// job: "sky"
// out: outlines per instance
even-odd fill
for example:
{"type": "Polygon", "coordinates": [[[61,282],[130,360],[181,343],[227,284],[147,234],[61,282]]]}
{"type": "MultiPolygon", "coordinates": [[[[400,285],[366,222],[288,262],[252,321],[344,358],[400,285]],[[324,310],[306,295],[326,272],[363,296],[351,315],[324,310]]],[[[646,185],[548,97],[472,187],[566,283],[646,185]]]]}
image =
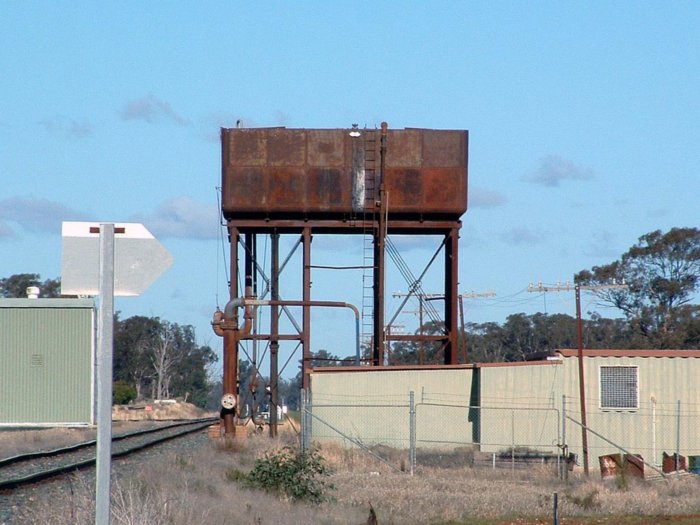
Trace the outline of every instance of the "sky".
{"type": "MultiPolygon", "coordinates": [[[[459,293],[490,296],[464,299],[467,322],[502,322],[513,313],[575,313],[573,293],[528,293],[528,283],[563,284],[579,271],[615,261],[647,232],[700,225],[700,30],[699,2],[491,2],[162,2],[0,2],[0,278],[19,273],[39,273],[42,279],[61,277],[61,221],[142,222],[173,255],[173,266],[140,297],[115,299],[121,318],[144,314],[195,327],[198,341],[221,352],[221,340],[209,329],[212,312],[227,301],[228,244],[223,243],[218,209],[221,168],[221,126],[312,128],[378,127],[385,120],[393,130],[408,127],[469,130],[469,209],[462,219],[459,261],[459,293]]],[[[314,313],[311,348],[345,356],[354,353],[354,325],[349,312],[314,313]]],[[[361,304],[361,276],[314,270],[312,298],[361,304]]],[[[361,259],[361,240],[315,236],[313,265],[361,259]]],[[[415,275],[419,275],[436,249],[435,239],[395,239],[415,275]]],[[[390,263],[386,292],[406,291],[408,286],[390,263]]],[[[409,304],[394,322],[415,330],[417,304],[409,304]]],[[[439,272],[428,271],[422,288],[428,293],[442,291],[439,272]]],[[[283,288],[286,299],[301,299],[297,288],[283,288]]],[[[299,264],[295,255],[287,272],[296,280],[299,264]]],[[[295,240],[282,238],[282,256],[286,256],[295,240]]],[[[400,299],[390,298],[386,315],[392,317],[400,299]]],[[[586,298],[584,312],[601,308],[586,298]]],[[[614,318],[621,314],[604,309],[600,314],[614,318]]]]}

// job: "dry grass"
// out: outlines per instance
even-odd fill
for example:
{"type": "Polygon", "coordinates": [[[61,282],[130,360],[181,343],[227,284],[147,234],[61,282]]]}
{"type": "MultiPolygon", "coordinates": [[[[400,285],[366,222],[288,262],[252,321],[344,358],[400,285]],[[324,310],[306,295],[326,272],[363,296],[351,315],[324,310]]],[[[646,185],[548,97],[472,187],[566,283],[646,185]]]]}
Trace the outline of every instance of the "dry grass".
{"type": "MultiPolygon", "coordinates": [[[[53,449],[81,442],[92,440],[96,438],[96,429],[92,427],[65,428],[59,427],[55,428],[15,429],[0,429],[0,458],[5,458],[14,455],[36,451],[53,449]]],[[[113,421],[112,434],[117,434],[137,429],[153,427],[159,423],[149,420],[133,422],[113,421]]]]}
{"type": "Polygon", "coordinates": [[[28,430],[6,429],[0,430],[0,458],[3,458],[19,454],[40,450],[46,450],[96,438],[95,437],[95,430],[90,428],[49,428],[45,429],[34,429],[28,430]]]}
{"type": "MultiPolygon", "coordinates": [[[[620,516],[634,514],[650,516],[700,513],[700,494],[697,477],[689,476],[664,482],[628,482],[626,488],[594,478],[584,480],[574,475],[567,485],[553,475],[550,467],[537,467],[525,472],[495,471],[471,468],[463,465],[421,467],[414,476],[390,468],[363,452],[328,445],[320,450],[333,471],[330,481],[336,488],[332,495],[335,501],[318,505],[295,504],[264,493],[249,491],[226,479],[226,473],[234,469],[246,471],[271,448],[296,443],[296,436],[285,433],[274,441],[264,435],[255,435],[231,442],[213,442],[189,457],[171,456],[167,461],[143,471],[136,479],[115,479],[113,490],[113,521],[114,525],[218,523],[259,525],[276,524],[367,524],[370,504],[375,508],[379,524],[406,524],[537,523],[551,523],[553,493],[558,492],[561,518],[620,516]]],[[[32,510],[32,524],[38,520],[59,525],[71,523],[90,523],[92,491],[77,478],[73,483],[70,508],[64,521],[55,516],[55,502],[37,503],[32,510]]],[[[384,450],[390,461],[398,466],[404,454],[384,450]]]]}

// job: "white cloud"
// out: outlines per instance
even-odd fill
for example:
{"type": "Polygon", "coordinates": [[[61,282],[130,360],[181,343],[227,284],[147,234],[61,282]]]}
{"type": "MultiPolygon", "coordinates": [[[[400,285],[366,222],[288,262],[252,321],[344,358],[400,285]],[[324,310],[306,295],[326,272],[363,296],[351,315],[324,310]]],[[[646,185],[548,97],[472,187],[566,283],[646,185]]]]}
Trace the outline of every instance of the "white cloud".
{"type": "Polygon", "coordinates": [[[586,255],[594,257],[603,257],[613,259],[621,254],[614,244],[615,239],[613,234],[606,230],[602,230],[594,233],[589,236],[589,241],[586,247],[585,252],[586,255]]]}
{"type": "Polygon", "coordinates": [[[540,159],[540,164],[537,170],[533,173],[522,178],[526,181],[550,187],[555,187],[559,186],[561,181],[568,180],[589,180],[594,177],[593,172],[590,168],[583,168],[576,165],[572,162],[556,155],[549,155],[540,159]]]}
{"type": "Polygon", "coordinates": [[[65,138],[73,139],[71,138],[81,139],[92,135],[94,131],[92,124],[86,120],[77,120],[59,116],[57,117],[42,119],[39,123],[47,132],[65,138]]]}
{"type": "Polygon", "coordinates": [[[664,208],[656,208],[652,209],[648,209],[646,213],[647,217],[654,218],[658,218],[665,217],[669,215],[669,210],[664,208]]]}
{"type": "Polygon", "coordinates": [[[540,244],[544,239],[542,235],[532,231],[526,227],[514,227],[499,236],[501,240],[507,243],[517,245],[529,245],[540,244]]]}
{"type": "Polygon", "coordinates": [[[120,112],[121,117],[125,120],[142,120],[151,123],[155,123],[165,121],[173,122],[179,125],[189,125],[189,121],[177,113],[168,102],[159,99],[150,93],[149,95],[130,101],[120,112]]]}
{"type": "Polygon", "coordinates": [[[164,238],[168,237],[198,239],[214,239],[219,237],[219,212],[215,203],[204,203],[196,201],[186,196],[166,200],[157,208],[154,214],[140,219],[157,237],[164,238]]]}
{"type": "Polygon", "coordinates": [[[474,187],[469,189],[469,208],[491,208],[498,207],[506,203],[507,201],[506,197],[500,192],[474,187]]]}
{"type": "Polygon", "coordinates": [[[47,233],[54,234],[60,231],[62,221],[77,220],[86,220],[86,214],[69,208],[60,203],[44,199],[39,199],[16,197],[0,200],[0,238],[14,235],[16,231],[9,223],[15,223],[25,230],[37,233],[47,233]]]}
{"type": "Polygon", "coordinates": [[[0,221],[0,240],[3,239],[11,238],[16,236],[15,232],[9,224],[3,221],[0,221]]]}

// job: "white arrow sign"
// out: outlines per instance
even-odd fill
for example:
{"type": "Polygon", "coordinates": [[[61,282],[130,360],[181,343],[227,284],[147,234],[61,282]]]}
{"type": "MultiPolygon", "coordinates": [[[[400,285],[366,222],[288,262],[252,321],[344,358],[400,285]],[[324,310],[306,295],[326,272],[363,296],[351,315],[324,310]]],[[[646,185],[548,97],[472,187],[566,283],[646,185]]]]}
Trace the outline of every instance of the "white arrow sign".
{"type": "MultiPolygon", "coordinates": [[[[114,296],[139,296],[174,262],[172,256],[163,246],[141,223],[116,223],[114,239],[114,296]]],[[[62,258],[61,291],[62,295],[98,295],[99,287],[99,223],[79,222],[62,222],[63,249],[62,258]]]]}

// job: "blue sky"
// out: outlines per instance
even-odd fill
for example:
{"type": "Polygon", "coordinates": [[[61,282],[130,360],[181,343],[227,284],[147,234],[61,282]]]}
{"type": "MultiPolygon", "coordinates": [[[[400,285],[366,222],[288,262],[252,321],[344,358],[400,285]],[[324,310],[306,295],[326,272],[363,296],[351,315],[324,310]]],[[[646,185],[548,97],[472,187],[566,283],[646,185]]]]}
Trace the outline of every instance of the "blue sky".
{"type": "MultiPolygon", "coordinates": [[[[222,347],[208,327],[215,304],[225,302],[226,288],[215,188],[220,185],[219,128],[236,125],[312,128],[374,127],[386,120],[391,128],[467,129],[470,133],[469,211],[464,215],[460,244],[460,292],[494,290],[496,297],[465,301],[467,321],[502,321],[511,313],[540,311],[574,313],[573,294],[532,294],[525,291],[529,282],[563,283],[580,270],[614,261],[648,231],[699,225],[700,155],[700,5],[696,2],[206,2],[1,2],[0,8],[0,274],[39,273],[45,279],[61,275],[61,220],[143,222],[174,255],[174,266],[140,298],[117,298],[122,316],[149,315],[195,326],[200,342],[222,347]]],[[[339,312],[320,317],[313,335],[313,348],[346,355],[353,350],[351,317],[339,312]]],[[[341,280],[317,270],[314,274],[314,298],[359,303],[360,288],[348,284],[359,276],[341,280]]],[[[333,262],[340,250],[360,258],[357,241],[315,238],[314,264],[333,262]]],[[[436,247],[429,242],[403,243],[403,255],[417,275],[436,247]]],[[[390,266],[387,291],[406,290],[406,285],[390,266]]],[[[423,289],[440,292],[439,276],[429,275],[423,289]]],[[[402,322],[411,328],[411,314],[401,315],[402,322]]],[[[296,299],[291,288],[285,298],[296,299]]]]}

